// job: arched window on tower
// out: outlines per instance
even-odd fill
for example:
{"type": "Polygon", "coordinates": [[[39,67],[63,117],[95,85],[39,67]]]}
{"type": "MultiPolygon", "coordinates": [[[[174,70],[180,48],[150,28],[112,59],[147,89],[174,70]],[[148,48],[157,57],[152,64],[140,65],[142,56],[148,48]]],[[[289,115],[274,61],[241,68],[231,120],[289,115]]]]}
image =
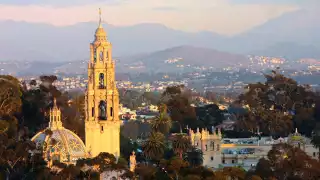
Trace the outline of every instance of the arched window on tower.
{"type": "Polygon", "coordinates": [[[92,112],[91,113],[93,118],[94,116],[94,107],[92,107],[92,112]]]}
{"type": "Polygon", "coordinates": [[[100,101],[99,106],[99,119],[102,120],[106,120],[106,102],[104,101],[100,101]]]}
{"type": "Polygon", "coordinates": [[[210,147],[212,148],[210,149],[214,151],[215,150],[215,146],[214,141],[211,141],[210,147]]]}
{"type": "Polygon", "coordinates": [[[113,114],[113,109],[114,108],[110,107],[110,115],[112,118],[113,114]]]}
{"type": "Polygon", "coordinates": [[[100,61],[103,61],[103,51],[101,51],[99,55],[100,61]]]}
{"type": "Polygon", "coordinates": [[[93,57],[94,55],[94,61],[95,63],[97,59],[97,55],[96,50],[95,48],[93,53],[94,53],[93,57]]]}
{"type": "Polygon", "coordinates": [[[105,82],[104,78],[104,74],[102,73],[101,73],[99,75],[99,89],[105,89],[105,85],[104,80],[105,82]]]}

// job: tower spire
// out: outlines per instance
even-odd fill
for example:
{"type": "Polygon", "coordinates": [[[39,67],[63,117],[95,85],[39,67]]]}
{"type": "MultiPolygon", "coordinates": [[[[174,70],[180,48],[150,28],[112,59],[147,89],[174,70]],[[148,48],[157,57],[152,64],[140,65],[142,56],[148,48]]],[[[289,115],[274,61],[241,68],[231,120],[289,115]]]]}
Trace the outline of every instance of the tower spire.
{"type": "Polygon", "coordinates": [[[102,21],[102,17],[101,8],[99,8],[99,24],[97,30],[96,28],[95,37],[95,41],[100,41],[98,42],[105,41],[106,41],[106,33],[104,29],[103,30],[102,21]]]}
{"type": "Polygon", "coordinates": [[[102,16],[101,8],[99,8],[99,28],[103,27],[102,26],[102,21],[101,14],[102,16]]]}
{"type": "Polygon", "coordinates": [[[53,103],[53,108],[57,108],[56,99],[55,97],[53,101],[54,105],[53,103]]]}

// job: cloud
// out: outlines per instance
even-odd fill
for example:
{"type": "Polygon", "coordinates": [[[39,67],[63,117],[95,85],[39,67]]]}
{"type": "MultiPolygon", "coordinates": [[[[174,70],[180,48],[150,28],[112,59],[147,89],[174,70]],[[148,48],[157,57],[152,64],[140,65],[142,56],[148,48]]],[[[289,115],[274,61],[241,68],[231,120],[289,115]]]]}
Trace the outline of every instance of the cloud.
{"type": "Polygon", "coordinates": [[[176,11],[181,10],[179,8],[175,7],[169,7],[163,6],[165,7],[157,7],[153,8],[153,10],[158,11],[176,11]]]}
{"type": "Polygon", "coordinates": [[[262,4],[285,5],[283,4],[290,5],[288,4],[297,5],[303,7],[309,7],[318,4],[318,5],[320,4],[320,0],[227,0],[231,3],[240,4],[262,4]]]}
{"type": "Polygon", "coordinates": [[[73,6],[84,5],[92,3],[105,3],[111,5],[119,4],[123,1],[127,1],[125,0],[1,0],[0,5],[13,5],[22,6],[31,5],[52,6],[56,6],[60,7],[63,6],[73,6]]]}
{"type": "Polygon", "coordinates": [[[245,4],[299,4],[303,2],[304,1],[309,1],[307,0],[229,0],[230,3],[245,4]]]}
{"type": "MultiPolygon", "coordinates": [[[[111,1],[94,0],[94,3],[70,6],[36,5],[0,5],[0,20],[11,20],[33,22],[40,23],[44,22],[59,26],[63,26],[75,24],[79,22],[97,21],[98,17],[97,9],[101,6],[103,13],[103,17],[104,21],[114,25],[119,25],[123,26],[141,23],[160,23],[172,28],[192,32],[206,30],[228,35],[239,33],[261,24],[271,19],[279,16],[285,13],[297,10],[299,8],[297,5],[279,4],[243,4],[231,3],[230,0],[201,0],[201,2],[194,0],[113,0],[114,6],[110,6],[111,1]]],[[[56,0],[59,2],[66,1],[78,1],[79,0],[56,0]]],[[[40,2],[40,0],[31,0],[34,2],[40,2]]],[[[82,0],[79,1],[83,3],[88,1],[82,0]]]]}

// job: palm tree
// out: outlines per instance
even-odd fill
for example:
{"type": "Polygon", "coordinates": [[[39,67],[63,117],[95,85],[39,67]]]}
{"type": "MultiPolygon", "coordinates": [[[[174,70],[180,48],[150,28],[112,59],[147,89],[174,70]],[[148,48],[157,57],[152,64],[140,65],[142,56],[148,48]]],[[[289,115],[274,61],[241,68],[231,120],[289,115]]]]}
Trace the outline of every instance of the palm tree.
{"type": "Polygon", "coordinates": [[[188,151],[184,159],[189,162],[189,163],[192,167],[201,166],[203,163],[203,152],[200,150],[194,147],[192,147],[190,151],[188,151]]]}
{"type": "Polygon", "coordinates": [[[172,143],[172,147],[175,153],[178,154],[181,159],[183,158],[183,153],[184,153],[190,149],[191,149],[192,145],[191,147],[191,142],[189,137],[187,136],[181,135],[183,134],[178,134],[173,137],[172,143]]]}
{"type": "Polygon", "coordinates": [[[159,107],[160,114],[153,120],[151,126],[153,131],[158,132],[160,132],[166,135],[168,134],[172,126],[172,122],[170,117],[167,112],[167,106],[164,104],[160,104],[159,107]]]}
{"type": "Polygon", "coordinates": [[[151,132],[150,136],[149,136],[148,140],[146,140],[142,146],[145,157],[150,160],[160,160],[163,156],[165,148],[165,138],[163,134],[159,132],[151,132]]]}

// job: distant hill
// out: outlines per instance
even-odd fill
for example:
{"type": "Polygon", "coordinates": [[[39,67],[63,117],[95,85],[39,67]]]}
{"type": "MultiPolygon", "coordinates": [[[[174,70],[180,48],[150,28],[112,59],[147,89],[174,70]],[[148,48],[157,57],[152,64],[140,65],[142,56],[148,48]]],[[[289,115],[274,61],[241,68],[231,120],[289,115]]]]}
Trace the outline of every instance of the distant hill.
{"type": "Polygon", "coordinates": [[[291,12],[271,20],[244,33],[238,35],[232,39],[232,46],[229,46],[229,51],[235,52],[239,51],[242,53],[250,53],[254,52],[258,55],[273,55],[285,57],[289,57],[293,60],[299,58],[310,58],[308,57],[320,58],[319,49],[320,51],[320,24],[318,23],[320,14],[319,10],[311,9],[302,9],[302,10],[291,12]]]}
{"type": "Polygon", "coordinates": [[[254,54],[267,56],[282,57],[283,57],[289,60],[293,60],[305,58],[316,58],[314,59],[320,58],[320,48],[310,45],[302,45],[295,43],[286,42],[284,43],[279,43],[271,46],[262,50],[257,50],[250,52],[250,54],[254,54]]]}
{"type": "Polygon", "coordinates": [[[174,71],[180,69],[182,64],[186,69],[190,64],[190,68],[197,66],[202,66],[207,68],[211,67],[216,68],[221,68],[231,66],[237,66],[241,64],[248,65],[249,61],[246,56],[219,51],[213,49],[205,48],[190,46],[179,46],[175,47],[142,55],[135,56],[129,57],[119,58],[121,64],[127,64],[131,65],[134,64],[137,66],[143,65],[146,69],[150,69],[152,71],[174,71]],[[176,67],[180,65],[179,68],[176,67]]]}
{"type": "MultiPolygon", "coordinates": [[[[316,7],[312,9],[305,9],[285,14],[282,16],[271,20],[244,33],[231,37],[227,37],[211,32],[205,32],[190,33],[172,29],[160,24],[141,24],[130,26],[115,26],[108,24],[104,25],[108,35],[108,39],[113,43],[113,56],[120,57],[149,53],[179,46],[191,46],[215,49],[221,51],[246,55],[253,52],[257,55],[276,55],[288,57],[295,59],[303,57],[311,57],[320,58],[319,52],[320,46],[320,25],[318,18],[320,14],[316,7]]],[[[98,23],[87,22],[65,27],[58,27],[46,24],[8,21],[0,21],[0,61],[8,60],[49,61],[55,62],[78,61],[88,60],[89,44],[93,39],[94,32],[98,23]]]]}
{"type": "MultiPolygon", "coordinates": [[[[246,65],[249,61],[245,56],[218,51],[213,49],[189,46],[179,46],[155,52],[123,57],[115,58],[116,64],[116,72],[124,73],[137,72],[161,72],[194,71],[194,67],[217,68],[221,68],[231,66],[237,66],[240,64],[246,65]]],[[[40,62],[36,61],[30,62],[14,62],[8,61],[4,63],[0,63],[0,67],[5,69],[5,73],[17,72],[19,74],[53,74],[57,73],[64,74],[85,74],[87,71],[87,61],[54,62],[40,62]]]]}

